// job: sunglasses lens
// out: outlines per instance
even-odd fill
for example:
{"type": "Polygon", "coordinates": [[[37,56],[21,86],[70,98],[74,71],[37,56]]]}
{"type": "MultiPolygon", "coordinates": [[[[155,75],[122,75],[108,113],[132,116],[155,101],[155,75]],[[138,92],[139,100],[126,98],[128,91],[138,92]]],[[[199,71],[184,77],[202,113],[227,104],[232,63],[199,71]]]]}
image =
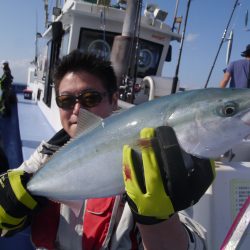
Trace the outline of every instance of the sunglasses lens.
{"type": "Polygon", "coordinates": [[[90,92],[85,92],[81,94],[77,97],[72,95],[65,95],[57,96],[56,98],[56,102],[58,106],[59,107],[66,110],[67,109],[72,109],[76,103],[78,101],[83,107],[90,108],[97,106],[102,100],[102,99],[105,95],[105,93],[102,94],[96,91],[88,91],[90,92]]]}
{"type": "Polygon", "coordinates": [[[98,92],[86,92],[84,93],[78,97],[79,101],[83,107],[85,107],[89,108],[97,106],[102,100],[102,97],[100,93],[98,92]]]}
{"type": "Polygon", "coordinates": [[[56,96],[56,100],[58,107],[59,107],[63,109],[69,109],[73,108],[76,102],[76,100],[75,96],[67,95],[56,96]]]}

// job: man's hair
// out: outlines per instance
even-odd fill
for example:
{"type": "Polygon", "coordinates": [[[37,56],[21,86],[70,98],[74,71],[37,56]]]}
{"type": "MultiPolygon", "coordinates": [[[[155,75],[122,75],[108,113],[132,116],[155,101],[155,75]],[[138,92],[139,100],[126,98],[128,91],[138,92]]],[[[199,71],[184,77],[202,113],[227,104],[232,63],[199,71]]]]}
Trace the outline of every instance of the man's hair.
{"type": "Polygon", "coordinates": [[[68,73],[72,72],[77,74],[83,72],[93,75],[99,79],[109,94],[110,101],[112,99],[112,95],[118,90],[116,76],[110,61],[105,60],[101,58],[96,57],[94,54],[84,53],[79,50],[75,50],[70,53],[62,58],[62,59],[59,63],[55,68],[54,75],[54,79],[56,94],[57,96],[59,93],[59,86],[64,76],[68,73]]]}

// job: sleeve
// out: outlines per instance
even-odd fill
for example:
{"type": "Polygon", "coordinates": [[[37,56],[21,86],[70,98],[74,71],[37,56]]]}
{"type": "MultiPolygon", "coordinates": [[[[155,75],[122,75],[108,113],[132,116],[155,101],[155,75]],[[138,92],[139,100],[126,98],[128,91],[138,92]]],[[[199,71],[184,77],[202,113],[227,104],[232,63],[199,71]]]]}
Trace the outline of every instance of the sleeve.
{"type": "Polygon", "coordinates": [[[29,158],[30,159],[25,160],[18,169],[23,170],[28,173],[34,173],[39,169],[47,162],[51,155],[52,154],[44,153],[43,150],[44,148],[53,150],[55,152],[60,147],[53,145],[52,145],[44,141],[41,142],[41,143],[34,152],[29,158]]]}
{"type": "Polygon", "coordinates": [[[178,213],[180,220],[182,223],[186,231],[188,236],[189,242],[188,250],[192,250],[207,249],[207,243],[206,236],[207,232],[205,228],[202,226],[196,221],[188,216],[185,212],[186,211],[182,211],[178,213]]]}
{"type": "Polygon", "coordinates": [[[38,147],[30,157],[30,158],[24,161],[18,169],[24,170],[25,171],[29,173],[34,173],[44,165],[54,153],[70,139],[69,135],[66,133],[64,129],[62,129],[56,133],[48,142],[42,141],[40,145],[38,147]]]}
{"type": "Polygon", "coordinates": [[[226,69],[226,73],[227,72],[231,75],[232,75],[234,66],[234,61],[233,63],[232,61],[226,69]]]}

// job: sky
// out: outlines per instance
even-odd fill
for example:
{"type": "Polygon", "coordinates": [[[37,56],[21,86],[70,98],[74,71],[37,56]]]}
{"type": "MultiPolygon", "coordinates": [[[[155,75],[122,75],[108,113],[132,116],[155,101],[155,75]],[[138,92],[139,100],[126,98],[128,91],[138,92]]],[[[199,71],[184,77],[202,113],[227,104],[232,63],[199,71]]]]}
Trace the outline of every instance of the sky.
{"type": "MultiPolygon", "coordinates": [[[[181,86],[188,88],[203,88],[207,80],[213,65],[222,40],[223,34],[226,28],[233,10],[236,0],[191,0],[189,11],[178,76],[181,86]]],[[[15,82],[22,83],[27,83],[27,69],[31,62],[35,56],[35,37],[36,31],[42,33],[44,30],[44,20],[45,20],[43,0],[13,0],[11,1],[1,1],[0,6],[0,28],[1,32],[0,51],[0,61],[5,60],[9,61],[11,67],[15,82]]],[[[227,31],[227,38],[232,29],[234,33],[234,37],[231,57],[231,61],[242,58],[240,53],[245,50],[247,44],[250,43],[250,28],[250,20],[247,28],[245,25],[245,15],[250,6],[250,0],[239,0],[239,4],[235,9],[231,22],[227,31]]],[[[223,70],[226,66],[226,58],[227,42],[224,41],[220,50],[210,78],[208,83],[208,87],[216,87],[223,76],[223,70]]],[[[167,11],[168,15],[165,22],[172,26],[176,5],[176,0],[163,0],[147,1],[143,0],[143,9],[147,3],[152,3],[156,4],[163,10],[167,11]]],[[[180,43],[173,41],[172,61],[169,63],[165,63],[162,75],[171,77],[175,76],[176,66],[180,50],[180,43]]],[[[179,5],[177,15],[183,17],[183,21],[186,15],[188,0],[179,0],[179,5]]],[[[184,28],[184,20],[181,27],[184,28]]]]}

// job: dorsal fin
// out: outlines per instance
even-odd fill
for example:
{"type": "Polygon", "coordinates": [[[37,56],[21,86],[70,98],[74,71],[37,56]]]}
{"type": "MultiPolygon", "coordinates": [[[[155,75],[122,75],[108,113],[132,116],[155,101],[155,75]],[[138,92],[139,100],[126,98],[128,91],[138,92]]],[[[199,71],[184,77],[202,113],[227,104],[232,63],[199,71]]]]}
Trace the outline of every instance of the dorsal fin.
{"type": "Polygon", "coordinates": [[[50,159],[52,159],[56,154],[64,149],[66,145],[70,143],[76,139],[79,136],[84,133],[88,133],[90,131],[95,128],[102,123],[103,119],[100,117],[92,113],[85,109],[80,108],[79,113],[77,124],[77,127],[75,136],[72,138],[61,147],[52,155],[50,159]]]}
{"type": "Polygon", "coordinates": [[[77,125],[76,137],[82,133],[83,132],[89,131],[95,128],[102,123],[103,119],[100,117],[92,113],[85,109],[80,108],[79,113],[77,125]]]}

